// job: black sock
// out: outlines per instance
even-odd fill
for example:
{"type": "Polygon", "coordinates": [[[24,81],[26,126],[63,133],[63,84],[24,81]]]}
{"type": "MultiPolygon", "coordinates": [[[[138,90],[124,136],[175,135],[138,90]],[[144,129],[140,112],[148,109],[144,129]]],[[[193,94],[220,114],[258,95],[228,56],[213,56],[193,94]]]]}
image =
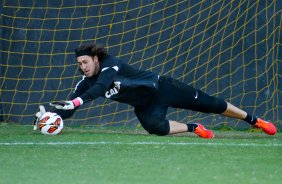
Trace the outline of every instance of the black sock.
{"type": "Polygon", "coordinates": [[[250,124],[253,125],[257,122],[257,120],[256,116],[255,116],[248,114],[247,114],[246,118],[244,120],[250,124]]]}
{"type": "Polygon", "coordinates": [[[194,132],[194,131],[198,126],[198,124],[194,123],[188,123],[190,124],[186,124],[188,128],[188,132],[194,132]]]}

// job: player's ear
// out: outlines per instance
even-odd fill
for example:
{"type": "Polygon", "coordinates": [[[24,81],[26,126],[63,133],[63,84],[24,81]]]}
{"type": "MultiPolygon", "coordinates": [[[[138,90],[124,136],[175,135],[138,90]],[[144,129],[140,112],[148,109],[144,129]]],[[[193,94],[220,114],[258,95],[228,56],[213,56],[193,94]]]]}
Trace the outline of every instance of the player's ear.
{"type": "Polygon", "coordinates": [[[94,62],[98,62],[99,60],[98,61],[98,56],[96,54],[93,58],[94,62]]]}

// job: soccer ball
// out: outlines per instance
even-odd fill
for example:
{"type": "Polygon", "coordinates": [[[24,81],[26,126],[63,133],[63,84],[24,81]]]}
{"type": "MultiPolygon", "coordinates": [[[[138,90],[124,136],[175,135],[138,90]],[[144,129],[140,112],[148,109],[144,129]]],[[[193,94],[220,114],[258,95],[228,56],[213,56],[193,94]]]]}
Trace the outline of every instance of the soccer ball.
{"type": "Polygon", "coordinates": [[[41,116],[38,122],[38,127],[41,133],[47,135],[56,135],[60,133],[63,128],[63,121],[61,117],[58,114],[50,112],[47,112],[41,116]]]}

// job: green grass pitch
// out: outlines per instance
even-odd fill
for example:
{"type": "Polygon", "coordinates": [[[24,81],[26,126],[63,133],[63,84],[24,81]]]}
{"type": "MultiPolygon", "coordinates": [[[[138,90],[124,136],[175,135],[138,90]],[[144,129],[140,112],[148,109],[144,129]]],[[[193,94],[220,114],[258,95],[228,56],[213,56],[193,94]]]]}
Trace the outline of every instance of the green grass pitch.
{"type": "Polygon", "coordinates": [[[65,127],[61,135],[53,136],[46,136],[32,130],[31,126],[10,125],[2,123],[0,127],[0,183],[10,184],[25,183],[30,184],[37,183],[84,184],[94,183],[103,184],[129,184],[138,183],[142,184],[173,183],[177,184],[188,183],[224,183],[235,184],[282,183],[282,133],[272,136],[268,136],[260,132],[224,131],[215,131],[215,139],[207,140],[199,138],[190,133],[183,134],[176,136],[168,136],[162,137],[145,134],[142,130],[118,129],[113,127],[109,129],[83,127],[75,128],[65,127]]]}

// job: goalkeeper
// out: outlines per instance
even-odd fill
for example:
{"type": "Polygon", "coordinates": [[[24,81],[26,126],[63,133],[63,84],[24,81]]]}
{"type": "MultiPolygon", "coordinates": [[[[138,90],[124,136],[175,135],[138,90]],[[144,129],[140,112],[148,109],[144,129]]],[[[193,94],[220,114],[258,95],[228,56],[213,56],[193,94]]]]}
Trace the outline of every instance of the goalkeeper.
{"type": "Polygon", "coordinates": [[[182,123],[172,120],[167,120],[166,117],[168,107],[187,109],[200,112],[221,114],[225,116],[243,120],[257,128],[261,129],[267,134],[272,135],[276,134],[276,127],[272,123],[265,121],[238,108],[220,98],[211,96],[191,86],[170,77],[160,76],[158,74],[148,71],[137,70],[115,57],[107,53],[106,49],[93,44],[79,46],[75,51],[77,62],[79,66],[79,70],[84,74],[81,80],[77,83],[73,92],[68,101],[54,102],[49,104],[57,109],[54,111],[59,114],[63,119],[70,118],[79,106],[80,106],[99,97],[103,97],[134,106],[134,111],[143,128],[150,134],[165,135],[186,132],[192,132],[203,138],[214,138],[213,132],[207,129],[202,125],[198,123],[182,123]]]}

